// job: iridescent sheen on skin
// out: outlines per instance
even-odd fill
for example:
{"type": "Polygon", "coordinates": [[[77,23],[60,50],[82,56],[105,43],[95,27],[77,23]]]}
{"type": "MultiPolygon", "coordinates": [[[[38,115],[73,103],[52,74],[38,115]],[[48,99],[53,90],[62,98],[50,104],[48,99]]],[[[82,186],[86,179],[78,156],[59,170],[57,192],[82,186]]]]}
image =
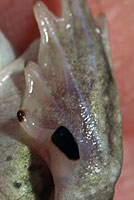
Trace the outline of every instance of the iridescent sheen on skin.
{"type": "Polygon", "coordinates": [[[58,18],[53,15],[42,2],[37,2],[34,7],[34,11],[41,35],[38,59],[37,64],[30,60],[25,67],[25,73],[26,89],[22,105],[20,109],[24,112],[23,120],[20,124],[24,130],[24,134],[29,143],[46,162],[51,171],[54,180],[55,188],[54,200],[90,200],[112,200],[113,197],[115,184],[119,176],[121,168],[122,160],[121,121],[119,99],[118,93],[113,76],[111,62],[109,55],[108,39],[106,30],[107,26],[105,16],[101,15],[96,21],[93,20],[85,0],[62,0],[63,10],[62,17],[58,18]],[[64,126],[70,131],[77,142],[80,154],[80,159],[76,161],[67,158],[51,141],[51,137],[54,132],[60,126],[64,126]]]}

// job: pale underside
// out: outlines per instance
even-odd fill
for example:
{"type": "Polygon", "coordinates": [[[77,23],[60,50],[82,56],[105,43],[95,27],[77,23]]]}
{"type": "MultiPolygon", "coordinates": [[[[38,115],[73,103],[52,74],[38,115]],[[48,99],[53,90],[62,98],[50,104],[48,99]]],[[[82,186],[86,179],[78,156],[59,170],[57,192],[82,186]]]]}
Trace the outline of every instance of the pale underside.
{"type": "MultiPolygon", "coordinates": [[[[46,60],[49,60],[49,54],[51,50],[49,46],[47,47],[48,52],[44,54],[44,50],[46,50],[43,45],[44,33],[41,28],[41,23],[40,19],[39,12],[45,17],[45,14],[50,21],[51,26],[54,27],[54,31],[57,30],[53,21],[54,16],[43,6],[40,8],[36,7],[35,11],[37,20],[39,24],[41,35],[42,35],[38,59],[37,58],[38,50],[38,41],[22,56],[7,67],[2,69],[0,73],[0,96],[1,94],[0,103],[0,150],[1,148],[0,155],[1,166],[0,173],[0,199],[3,200],[9,199],[10,200],[25,199],[30,200],[34,200],[37,198],[43,199],[47,199],[48,197],[53,199],[53,195],[47,194],[53,190],[53,183],[51,179],[51,176],[45,164],[42,164],[42,160],[40,166],[44,165],[43,170],[47,170],[46,176],[48,176],[51,181],[46,182],[41,179],[37,181],[42,184],[42,189],[45,184],[50,186],[49,190],[47,185],[46,187],[47,193],[41,195],[47,195],[42,197],[37,197],[40,190],[36,189],[36,195],[33,191],[33,188],[38,186],[35,183],[36,181],[31,182],[29,177],[30,175],[28,169],[31,164],[30,153],[26,145],[23,144],[23,140],[21,134],[21,130],[16,118],[16,113],[21,107],[24,94],[25,85],[24,74],[24,68],[25,62],[31,60],[37,62],[37,60],[39,64],[46,63],[46,60]],[[20,188],[19,186],[20,182],[21,184],[20,188]]],[[[118,163],[118,156],[119,155],[115,156],[115,160],[111,156],[111,160],[113,159],[113,165],[111,164],[111,177],[107,177],[106,180],[110,180],[111,184],[111,189],[108,185],[108,190],[109,194],[107,193],[104,200],[111,200],[116,177],[120,176],[119,175],[120,169],[120,163],[118,163]],[[112,173],[115,174],[112,178],[112,173]]],[[[97,18],[96,23],[101,32],[105,51],[108,61],[111,67],[111,60],[109,54],[108,35],[106,31],[104,32],[107,28],[106,18],[102,14],[100,17],[100,22],[97,18]]],[[[77,10],[74,3],[73,7],[71,1],[67,2],[63,0],[64,5],[63,10],[63,17],[67,20],[68,28],[70,23],[73,27],[72,21],[68,18],[66,10],[70,11],[70,7],[75,13],[77,10]]],[[[66,52],[69,56],[69,60],[73,60],[73,57],[77,53],[74,48],[73,55],[70,52],[72,47],[68,46],[68,48],[66,48],[66,52]]],[[[82,196],[77,197],[76,192],[80,195],[78,192],[78,187],[74,185],[72,196],[76,194],[76,199],[82,199],[82,196]]],[[[67,191],[60,199],[73,199],[67,191]]],[[[71,37],[68,37],[65,41],[65,45],[71,43],[71,37]]],[[[95,193],[97,188],[91,188],[91,197],[95,193]]],[[[59,46],[57,50],[61,53],[57,56],[57,60],[61,58],[59,56],[64,56],[59,50],[59,46]]],[[[42,168],[35,170],[38,174],[42,173],[42,168]]],[[[52,28],[46,25],[45,27],[48,31],[51,35],[51,30],[48,28],[52,28]]],[[[108,176],[110,171],[105,171],[103,176],[108,176]]],[[[93,199],[97,200],[104,197],[97,196],[93,199]]],[[[80,1],[82,8],[86,5],[81,1],[80,1]]],[[[72,36],[72,29],[67,33],[72,36]]],[[[60,28],[59,33],[61,38],[63,36],[60,32],[61,30],[60,28]]],[[[48,36],[53,40],[56,39],[52,36],[48,36]]],[[[9,62],[12,61],[13,57],[9,58],[9,62]]],[[[64,74],[64,68],[63,71],[61,69],[61,74],[64,74]]],[[[120,134],[117,138],[117,142],[120,138],[120,134]]],[[[83,189],[88,187],[85,185],[83,185],[83,189]]],[[[89,17],[89,22],[91,23],[90,14],[89,17]]],[[[55,61],[51,61],[51,63],[56,64],[55,61]]],[[[63,65],[63,60],[61,60],[61,65],[63,65]]],[[[90,62],[94,65],[94,60],[90,62]]],[[[91,57],[94,56],[91,51],[91,57]]],[[[105,188],[105,184],[101,186],[105,188]]],[[[114,149],[117,149],[116,144],[114,149]]],[[[55,46],[53,50],[56,51],[55,46]]],[[[58,64],[56,69],[58,71],[58,64]]],[[[49,76],[49,70],[47,75],[49,76]]],[[[99,180],[99,177],[95,178],[99,180]]],[[[120,140],[119,143],[120,146],[120,140]]]]}

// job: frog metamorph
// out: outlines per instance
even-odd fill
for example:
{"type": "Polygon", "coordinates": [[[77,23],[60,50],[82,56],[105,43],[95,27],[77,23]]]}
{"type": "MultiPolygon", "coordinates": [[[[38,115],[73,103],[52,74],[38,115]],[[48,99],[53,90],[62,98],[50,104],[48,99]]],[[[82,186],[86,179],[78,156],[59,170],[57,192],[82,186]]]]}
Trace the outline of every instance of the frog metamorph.
{"type": "Polygon", "coordinates": [[[18,119],[25,136],[29,142],[31,147],[45,160],[52,174],[55,187],[54,196],[54,200],[112,200],[113,198],[115,184],[120,174],[122,161],[121,120],[119,100],[118,93],[112,73],[107,34],[107,25],[105,16],[102,14],[93,21],[85,0],[62,0],[62,17],[60,18],[54,16],[42,2],[36,2],[34,8],[34,12],[39,28],[41,36],[37,63],[30,61],[27,62],[24,69],[26,85],[26,89],[22,105],[17,114],[18,119]]]}

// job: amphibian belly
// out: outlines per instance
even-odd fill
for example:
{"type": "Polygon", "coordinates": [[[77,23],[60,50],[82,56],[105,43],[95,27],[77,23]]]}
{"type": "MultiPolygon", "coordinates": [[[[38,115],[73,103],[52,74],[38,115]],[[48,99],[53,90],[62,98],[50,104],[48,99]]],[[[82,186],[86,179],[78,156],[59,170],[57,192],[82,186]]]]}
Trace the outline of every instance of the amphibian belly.
{"type": "Polygon", "coordinates": [[[24,131],[24,134],[29,144],[46,162],[51,171],[54,180],[55,188],[54,200],[112,200],[113,197],[115,184],[119,176],[121,168],[122,158],[121,121],[118,91],[117,90],[111,69],[111,61],[109,51],[107,35],[107,25],[105,16],[101,15],[94,21],[90,13],[85,0],[62,0],[63,9],[61,18],[55,17],[42,2],[36,2],[34,8],[34,12],[39,28],[41,37],[38,58],[38,62],[29,61],[25,66],[25,73],[26,89],[22,105],[17,115],[20,124],[24,131]]]}

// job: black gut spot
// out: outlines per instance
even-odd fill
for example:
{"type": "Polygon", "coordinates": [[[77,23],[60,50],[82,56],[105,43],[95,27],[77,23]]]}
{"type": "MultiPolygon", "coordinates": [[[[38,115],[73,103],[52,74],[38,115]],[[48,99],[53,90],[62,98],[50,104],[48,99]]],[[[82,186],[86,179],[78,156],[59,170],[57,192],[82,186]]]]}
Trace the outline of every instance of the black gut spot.
{"type": "Polygon", "coordinates": [[[68,129],[62,126],[60,126],[60,127],[56,129],[56,130],[51,137],[52,142],[65,154],[68,158],[74,160],[78,160],[80,158],[79,153],[78,145],[77,144],[73,136],[68,129]]]}

